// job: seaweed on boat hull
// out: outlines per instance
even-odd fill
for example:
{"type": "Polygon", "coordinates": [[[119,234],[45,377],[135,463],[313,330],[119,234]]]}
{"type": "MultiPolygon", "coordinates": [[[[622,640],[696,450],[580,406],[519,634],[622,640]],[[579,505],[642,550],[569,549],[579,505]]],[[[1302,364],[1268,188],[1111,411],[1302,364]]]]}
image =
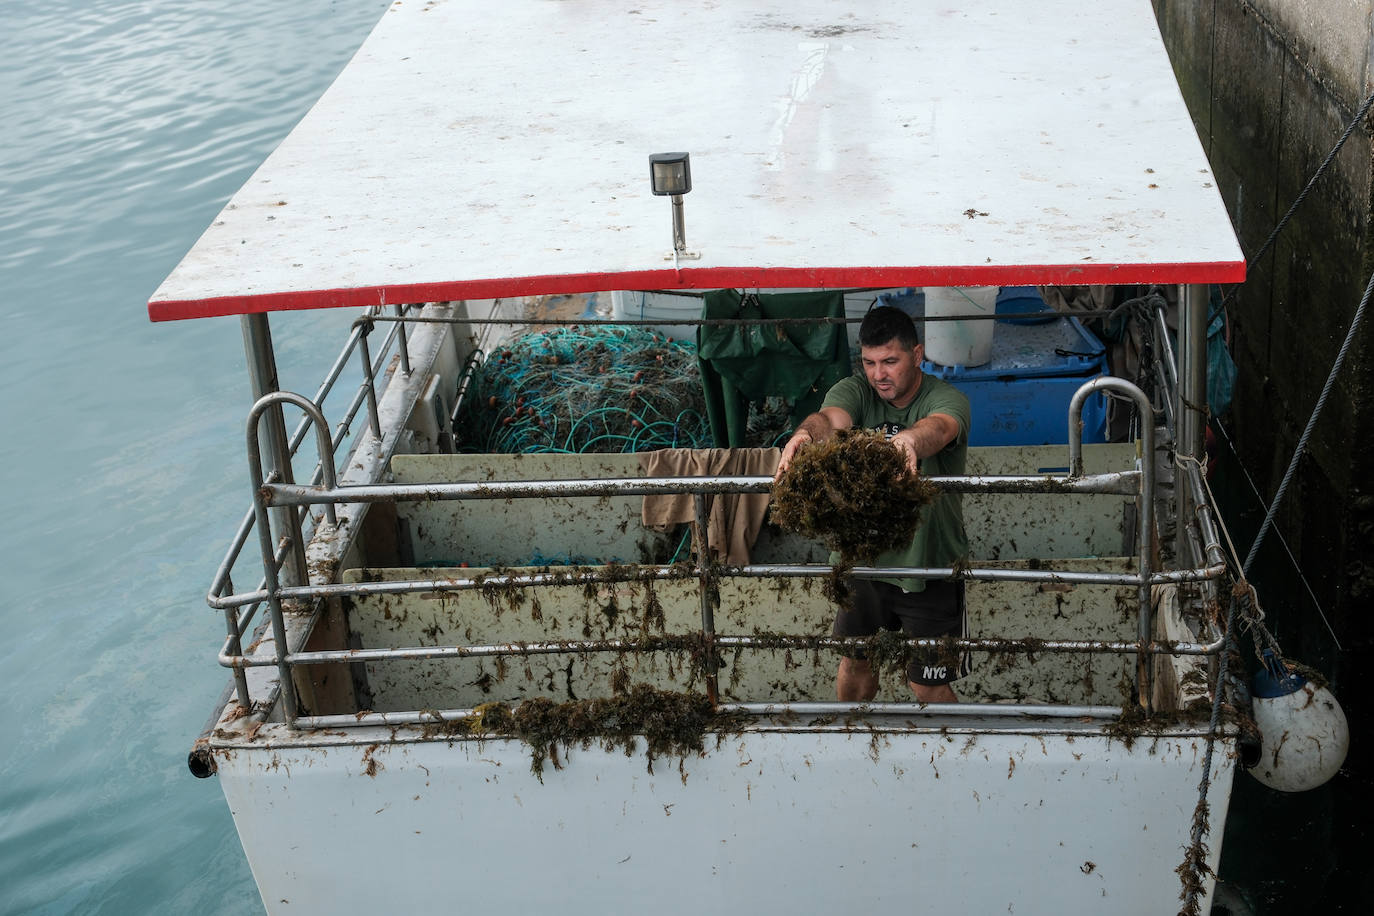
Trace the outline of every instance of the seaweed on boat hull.
{"type": "Polygon", "coordinates": [[[559,703],[543,697],[529,698],[513,709],[499,702],[476,707],[474,716],[466,721],[469,731],[480,734],[505,734],[521,738],[531,749],[531,771],[541,779],[546,762],[561,770],[560,746],[589,748],[595,742],[607,750],[620,749],[629,757],[643,739],[650,773],[656,758],[667,755],[683,758],[703,751],[707,731],[727,732],[739,729],[741,717],[717,711],[706,695],[662,691],[640,683],[617,696],[559,703]]]}

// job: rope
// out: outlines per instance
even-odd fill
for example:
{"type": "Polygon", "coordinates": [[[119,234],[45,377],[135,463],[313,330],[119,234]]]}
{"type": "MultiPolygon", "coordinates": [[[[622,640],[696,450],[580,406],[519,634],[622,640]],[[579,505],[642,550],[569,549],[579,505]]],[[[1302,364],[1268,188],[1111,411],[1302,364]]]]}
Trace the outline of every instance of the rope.
{"type": "Polygon", "coordinates": [[[1311,415],[1299,440],[1287,469],[1242,568],[1242,575],[1248,575],[1264,538],[1272,524],[1278,508],[1296,471],[1297,466],[1317,421],[1359,328],[1374,288],[1374,274],[1371,274],[1358,307],[1311,415]]]}
{"type": "MultiPolygon", "coordinates": [[[[1332,638],[1337,650],[1343,649],[1337,636],[1325,613],[1322,605],[1281,531],[1274,529],[1273,531],[1313,603],[1332,638]]],[[[1267,505],[1254,480],[1240,458],[1239,451],[1219,419],[1213,419],[1214,424],[1229,448],[1259,505],[1267,510],[1267,505]]],[[[1242,565],[1228,530],[1223,522],[1217,518],[1235,560],[1236,568],[1240,569],[1242,565]]],[[[1211,495],[1210,485],[1204,475],[1203,480],[1211,495]]],[[[1216,505],[1215,496],[1211,501],[1216,505]]]]}
{"type": "MultiPolygon", "coordinates": [[[[1234,590],[1227,617],[1223,651],[1219,659],[1198,800],[1194,813],[1189,845],[1183,862],[1177,870],[1184,888],[1181,898],[1185,902],[1179,916],[1190,916],[1197,913],[1203,878],[1212,872],[1205,862],[1207,851],[1203,839],[1209,828],[1209,807],[1207,803],[1212,762],[1220,726],[1224,686],[1230,655],[1234,650],[1237,609],[1243,600],[1254,611],[1253,589],[1245,580],[1291,480],[1319,416],[1360,325],[1374,288],[1374,274],[1371,274],[1360,303],[1318,399],[1262,525],[1241,568],[1242,580],[1238,585],[1239,595],[1234,590]]],[[[1260,613],[1247,613],[1242,616],[1255,642],[1257,656],[1261,651],[1261,636],[1282,657],[1275,639],[1263,625],[1260,613]]],[[[1228,531],[1226,537],[1234,558],[1235,550],[1228,531]]],[[[1211,499],[1215,500],[1203,475],[1211,499]]]]}
{"type": "MultiPolygon", "coordinates": [[[[1273,501],[1269,507],[1262,525],[1241,568],[1242,579],[1233,593],[1227,616],[1223,652],[1219,659],[1198,800],[1194,813],[1189,845],[1183,862],[1177,869],[1184,887],[1181,897],[1185,902],[1179,916],[1191,916],[1198,913],[1198,901],[1202,891],[1202,879],[1212,871],[1205,862],[1207,851],[1203,839],[1209,828],[1209,807],[1207,801],[1212,763],[1220,727],[1224,686],[1230,655],[1234,650],[1237,609],[1243,600],[1255,613],[1245,613],[1242,617],[1254,640],[1257,656],[1261,653],[1261,638],[1268,642],[1281,659],[1282,654],[1272,634],[1265,628],[1253,602],[1253,589],[1245,580],[1295,473],[1296,468],[1360,325],[1374,289],[1374,274],[1371,274],[1358,307],[1273,501]]],[[[1215,502],[1205,475],[1201,475],[1211,498],[1215,502]]],[[[1234,558],[1234,546],[1227,531],[1227,541],[1234,558]]]]}
{"type": "MultiPolygon", "coordinates": [[[[1242,579],[1232,597],[1227,616],[1223,651],[1219,660],[1198,799],[1194,814],[1189,844],[1183,862],[1177,869],[1184,887],[1181,897],[1185,902],[1179,916],[1191,916],[1198,913],[1198,901],[1202,891],[1202,879],[1212,871],[1205,862],[1207,851],[1203,839],[1209,828],[1209,807],[1207,803],[1212,762],[1220,726],[1224,686],[1230,655],[1234,650],[1237,609],[1243,600],[1254,613],[1245,613],[1242,619],[1254,638],[1257,655],[1261,652],[1261,638],[1282,657],[1275,639],[1263,625],[1262,617],[1254,606],[1253,589],[1245,580],[1295,473],[1296,468],[1360,325],[1374,289],[1374,274],[1372,274],[1312,413],[1300,438],[1288,467],[1247,557],[1241,567],[1242,579]]],[[[1226,537],[1234,559],[1235,550],[1228,531],[1226,537]]],[[[1210,486],[1201,475],[1212,499],[1210,486]]]]}
{"type": "MultiPolygon", "coordinates": [[[[1282,655],[1277,640],[1263,624],[1263,611],[1259,606],[1258,597],[1253,587],[1245,579],[1241,572],[1242,564],[1229,529],[1220,515],[1216,514],[1213,521],[1220,529],[1225,539],[1232,574],[1237,577],[1237,588],[1243,588],[1248,594],[1247,608],[1242,620],[1246,628],[1251,631],[1255,647],[1256,658],[1262,661],[1265,646],[1282,655]]],[[[1195,456],[1175,454],[1174,459],[1181,464],[1193,464],[1197,469],[1198,475],[1207,493],[1209,504],[1215,506],[1219,505],[1201,462],[1195,456]]]]}
{"type": "Polygon", "coordinates": [[[1223,687],[1229,658],[1234,646],[1234,624],[1239,598],[1233,593],[1227,617],[1223,651],[1219,659],[1216,682],[1213,689],[1212,707],[1197,804],[1195,808],[1188,847],[1183,861],[1177,870],[1185,888],[1180,898],[1185,901],[1179,916],[1195,916],[1199,911],[1198,900],[1203,890],[1202,879],[1213,872],[1206,864],[1207,847],[1202,839],[1209,831],[1209,806],[1207,802],[1216,737],[1219,733],[1224,692],[1223,687]]]}
{"type": "MultiPolygon", "coordinates": [[[[1203,878],[1214,873],[1206,863],[1208,848],[1202,839],[1210,830],[1209,818],[1210,810],[1207,800],[1217,739],[1220,734],[1221,720],[1229,660],[1236,649],[1235,631],[1238,616],[1251,631],[1258,657],[1261,651],[1259,632],[1277,649],[1277,643],[1262,624],[1262,615],[1256,606],[1257,597],[1252,586],[1242,579],[1233,589],[1225,623],[1223,646],[1218,662],[1199,789],[1190,832],[1190,843],[1186,848],[1184,860],[1176,870],[1182,882],[1183,890],[1179,898],[1185,902],[1178,916],[1199,916],[1199,899],[1203,889],[1203,878]],[[1238,611],[1243,602],[1246,610],[1238,611]]],[[[1181,463],[1191,463],[1196,469],[1212,505],[1218,504],[1202,465],[1196,457],[1175,453],[1175,460],[1181,463]]],[[[1233,571],[1240,569],[1239,556],[1229,530],[1218,515],[1215,519],[1224,537],[1233,571]]]]}

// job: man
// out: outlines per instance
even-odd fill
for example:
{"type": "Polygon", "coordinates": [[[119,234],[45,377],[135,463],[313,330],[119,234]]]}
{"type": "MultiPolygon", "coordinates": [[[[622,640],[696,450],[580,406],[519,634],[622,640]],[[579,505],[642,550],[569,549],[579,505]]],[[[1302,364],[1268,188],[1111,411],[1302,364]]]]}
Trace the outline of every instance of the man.
{"type": "MultiPolygon", "coordinates": [[[[827,439],[837,431],[854,427],[879,430],[903,453],[911,472],[932,475],[962,475],[965,471],[970,414],[968,399],[950,384],[922,372],[923,347],[910,317],[899,309],[885,306],[870,310],[859,328],[860,353],[866,381],[853,376],[839,381],[828,392],[819,411],[806,417],[783,448],[777,474],[782,475],[801,446],[827,439]]],[[[880,628],[903,631],[909,637],[965,636],[966,626],[963,580],[889,578],[851,580],[847,599],[838,612],[832,633],[840,637],[871,636],[880,628]]],[[[893,567],[951,567],[967,556],[967,544],[959,494],[944,493],[923,510],[923,518],[910,543],[881,553],[873,565],[893,567]]],[[[922,703],[958,702],[950,683],[968,672],[966,657],[953,666],[932,650],[908,665],[909,688],[922,703]]],[[[835,685],[840,701],[868,702],[877,694],[878,680],[866,658],[841,658],[835,685]]]]}

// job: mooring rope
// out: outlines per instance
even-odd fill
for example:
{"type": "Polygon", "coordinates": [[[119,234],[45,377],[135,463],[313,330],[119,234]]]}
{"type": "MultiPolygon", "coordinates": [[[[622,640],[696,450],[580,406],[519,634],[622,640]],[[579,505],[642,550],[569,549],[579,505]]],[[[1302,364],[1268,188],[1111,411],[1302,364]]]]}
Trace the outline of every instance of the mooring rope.
{"type": "Polygon", "coordinates": [[[1207,848],[1203,838],[1209,831],[1210,806],[1207,801],[1216,740],[1220,727],[1224,693],[1223,689],[1229,658],[1234,646],[1234,626],[1239,598],[1233,593],[1227,617],[1223,648],[1218,665],[1217,679],[1213,691],[1212,706],[1197,803],[1195,807],[1190,834],[1190,843],[1186,851],[1184,860],[1177,869],[1184,888],[1181,898],[1185,902],[1178,916],[1199,916],[1198,899],[1202,892],[1203,878],[1214,872],[1206,863],[1207,848]]]}
{"type": "MultiPolygon", "coordinates": [[[[1199,901],[1204,877],[1214,873],[1206,862],[1208,848],[1203,838],[1209,831],[1210,807],[1207,801],[1217,738],[1220,733],[1225,684],[1230,658],[1236,647],[1235,632],[1238,616],[1258,629],[1268,641],[1276,643],[1260,621],[1254,590],[1242,577],[1233,588],[1224,627],[1222,650],[1218,662],[1198,796],[1190,832],[1190,843],[1185,849],[1185,859],[1176,870],[1184,887],[1179,897],[1185,902],[1178,916],[1200,916],[1199,901]],[[1238,615],[1238,608],[1243,600],[1248,610],[1242,615],[1238,615]]],[[[1216,521],[1226,542],[1226,547],[1233,572],[1240,569],[1241,561],[1228,528],[1218,515],[1216,521]]],[[[1217,503],[1201,463],[1196,457],[1175,454],[1177,462],[1194,464],[1212,505],[1217,503]]],[[[1260,637],[1251,629],[1258,657],[1260,649],[1260,637]]]]}
{"type": "MultiPolygon", "coordinates": [[[[1371,274],[1355,314],[1283,478],[1245,561],[1240,564],[1240,580],[1232,594],[1226,620],[1223,647],[1213,688],[1212,708],[1197,802],[1190,837],[1184,860],[1177,870],[1184,888],[1181,898],[1185,901],[1179,916],[1197,916],[1203,878],[1212,872],[1206,861],[1207,848],[1203,839],[1209,828],[1209,809],[1207,798],[1216,743],[1220,728],[1225,684],[1230,656],[1234,650],[1237,609],[1243,599],[1253,612],[1244,614],[1245,623],[1254,638],[1257,655],[1261,652],[1261,638],[1282,657],[1275,639],[1263,624],[1247,576],[1294,475],[1299,461],[1360,326],[1374,288],[1374,274],[1371,274]]],[[[1238,558],[1230,534],[1222,523],[1233,564],[1238,558]]],[[[1201,475],[1211,499],[1215,502],[1205,475],[1201,475]]]]}
{"type": "MultiPolygon", "coordinates": [[[[1343,649],[1338,637],[1324,610],[1321,601],[1315,593],[1308,578],[1304,573],[1288,543],[1279,529],[1272,527],[1271,532],[1278,540],[1330,635],[1337,650],[1343,649]]],[[[1239,450],[1219,419],[1214,418],[1213,423],[1219,432],[1237,461],[1237,465],[1260,506],[1267,510],[1268,506],[1253,478],[1240,460],[1239,450]]],[[[1238,569],[1242,564],[1224,522],[1218,517],[1217,522],[1226,537],[1238,569]]],[[[1204,476],[1203,481],[1208,490],[1213,505],[1217,504],[1215,497],[1211,495],[1210,485],[1204,476]]]]}
{"type": "MultiPolygon", "coordinates": [[[[1241,577],[1232,596],[1225,627],[1223,648],[1213,689],[1212,708],[1197,802],[1185,858],[1178,870],[1184,889],[1181,898],[1185,901],[1179,916],[1196,916],[1203,878],[1212,872],[1205,862],[1207,849],[1203,839],[1209,828],[1209,807],[1207,802],[1213,758],[1221,721],[1225,682],[1230,656],[1234,649],[1237,609],[1243,598],[1255,611],[1253,591],[1247,580],[1247,576],[1293,477],[1300,459],[1360,326],[1374,288],[1374,273],[1372,273],[1355,314],[1273,500],[1246,559],[1240,566],[1241,577]]],[[[1257,654],[1261,649],[1261,635],[1281,657],[1276,640],[1263,624],[1259,613],[1246,613],[1245,622],[1255,641],[1257,654]]],[[[1234,563],[1237,553],[1223,523],[1223,528],[1234,563]]],[[[1201,475],[1210,497],[1210,486],[1201,475]]]]}

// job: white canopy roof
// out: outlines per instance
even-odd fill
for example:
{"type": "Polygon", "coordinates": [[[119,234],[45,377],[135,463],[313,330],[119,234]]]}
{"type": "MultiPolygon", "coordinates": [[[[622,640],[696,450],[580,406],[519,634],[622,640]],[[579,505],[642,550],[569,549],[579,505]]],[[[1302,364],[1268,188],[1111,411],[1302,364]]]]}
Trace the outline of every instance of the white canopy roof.
{"type": "Polygon", "coordinates": [[[693,4],[664,0],[406,0],[393,4],[342,75],[237,194],[148,303],[154,321],[272,310],[616,289],[1235,282],[1244,277],[1244,260],[1163,48],[1149,0],[1039,0],[1035,3],[795,0],[693,4]],[[673,264],[670,201],[650,195],[648,156],[688,150],[694,188],[685,198],[687,247],[702,257],[673,264]]]}

